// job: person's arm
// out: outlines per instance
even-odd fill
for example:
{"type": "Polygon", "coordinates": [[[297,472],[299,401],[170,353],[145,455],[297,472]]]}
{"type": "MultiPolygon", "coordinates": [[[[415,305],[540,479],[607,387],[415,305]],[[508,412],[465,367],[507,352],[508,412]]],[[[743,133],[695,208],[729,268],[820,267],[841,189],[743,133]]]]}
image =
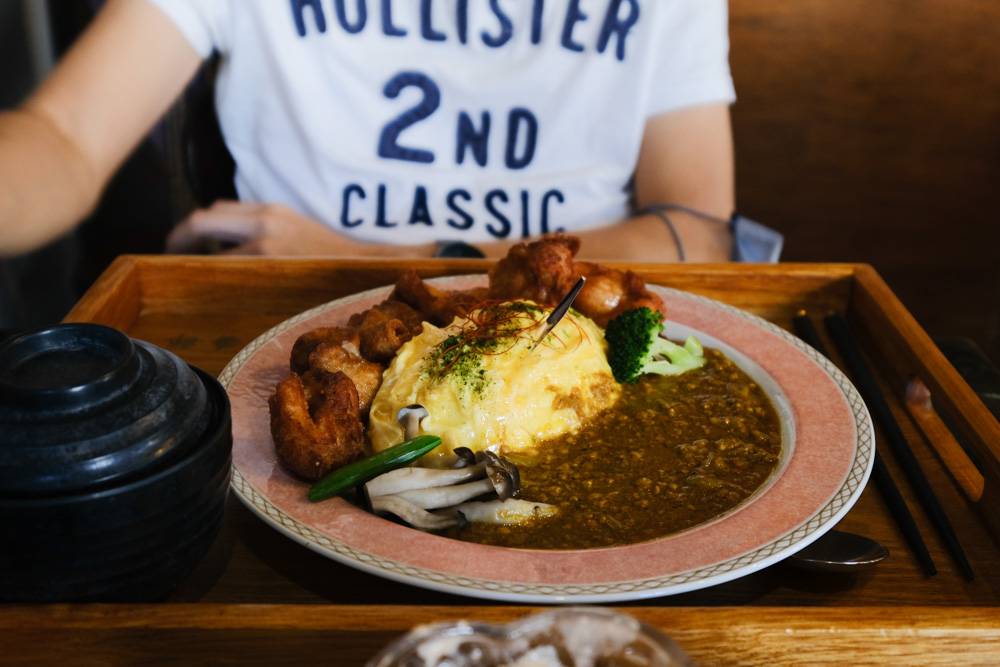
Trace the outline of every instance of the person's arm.
{"type": "Polygon", "coordinates": [[[197,209],[171,231],[166,241],[166,252],[187,253],[224,252],[230,254],[274,256],[379,257],[431,257],[437,245],[433,243],[406,245],[356,242],[283,204],[220,200],[206,208],[197,209]]]}
{"type": "Polygon", "coordinates": [[[0,114],[0,255],[14,255],[35,249],[70,230],[92,210],[109,179],[150,128],[169,107],[198,68],[201,58],[168,18],[153,5],[133,0],[111,0],[39,89],[19,109],[0,114]]]}
{"type": "MultiPolygon", "coordinates": [[[[735,199],[733,143],[728,105],[720,104],[689,108],[652,117],[647,123],[634,178],[636,206],[639,210],[652,204],[672,204],[684,206],[727,220],[733,212],[735,199]]],[[[679,254],[667,224],[656,215],[643,215],[606,228],[579,234],[582,240],[579,258],[662,262],[678,260],[679,254]]],[[[733,250],[728,226],[679,212],[669,212],[685,250],[687,262],[729,261],[733,250]]]]}

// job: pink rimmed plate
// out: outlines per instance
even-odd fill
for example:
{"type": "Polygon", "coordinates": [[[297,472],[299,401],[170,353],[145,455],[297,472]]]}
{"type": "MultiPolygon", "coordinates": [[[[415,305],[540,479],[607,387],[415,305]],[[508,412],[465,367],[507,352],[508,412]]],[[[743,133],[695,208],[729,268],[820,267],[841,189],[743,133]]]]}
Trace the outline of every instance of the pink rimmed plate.
{"type": "MultiPolygon", "coordinates": [[[[245,347],[219,376],[232,402],[234,447],[233,489],[246,505],[272,527],[324,556],[390,579],[435,590],[487,599],[534,603],[618,602],[682,593],[726,582],[762,569],[801,550],[834,526],[857,501],[869,477],[874,459],[874,435],[868,411],[853,385],[822,355],[786,331],[754,315],[710,299],[658,286],[649,286],[666,302],[668,336],[677,339],[694,332],[704,346],[721,349],[765,389],[782,418],[783,456],[777,471],[751,499],[721,517],[674,535],[636,545],[588,550],[552,551],[513,549],[470,544],[421,532],[377,517],[338,499],[312,504],[305,495],[309,485],[293,477],[276,461],[270,434],[267,401],[277,383],[288,374],[289,350],[297,337],[312,328],[345,324],[349,316],[382,301],[392,288],[376,289],[318,306],[273,328],[245,347]]],[[[430,281],[444,289],[462,289],[484,284],[485,276],[460,276],[430,281]]]]}

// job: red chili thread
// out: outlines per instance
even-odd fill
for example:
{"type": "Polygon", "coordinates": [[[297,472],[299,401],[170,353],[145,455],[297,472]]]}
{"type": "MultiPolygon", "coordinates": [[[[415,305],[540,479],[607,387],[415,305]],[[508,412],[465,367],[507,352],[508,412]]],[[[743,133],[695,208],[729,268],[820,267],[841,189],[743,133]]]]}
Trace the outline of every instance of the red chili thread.
{"type": "MultiPolygon", "coordinates": [[[[508,353],[522,339],[534,341],[534,337],[526,333],[537,327],[544,324],[547,312],[543,307],[502,300],[488,300],[480,303],[479,307],[472,311],[461,324],[448,326],[446,329],[458,328],[458,341],[441,351],[439,358],[445,358],[450,352],[456,352],[441,371],[447,373],[461,356],[466,345],[473,347],[473,341],[497,340],[504,338],[510,339],[512,343],[503,349],[491,351],[483,350],[480,344],[475,351],[480,354],[491,356],[508,353]],[[531,323],[521,327],[501,329],[502,325],[515,319],[527,319],[531,323]]],[[[568,314],[563,321],[569,320],[580,334],[574,351],[584,339],[589,340],[586,332],[575,319],[568,314]]],[[[549,334],[568,352],[567,344],[555,330],[549,334]]],[[[542,342],[552,350],[557,346],[542,342]]]]}

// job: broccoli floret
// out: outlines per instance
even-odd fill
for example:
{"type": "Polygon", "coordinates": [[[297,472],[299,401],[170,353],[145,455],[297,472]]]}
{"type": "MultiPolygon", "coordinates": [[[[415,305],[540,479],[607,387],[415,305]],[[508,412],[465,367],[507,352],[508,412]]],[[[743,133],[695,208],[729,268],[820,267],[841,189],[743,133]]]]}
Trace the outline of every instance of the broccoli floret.
{"type": "Polygon", "coordinates": [[[609,322],[605,330],[605,338],[608,344],[608,362],[617,381],[623,383],[635,383],[643,374],[677,375],[705,364],[704,352],[700,344],[692,334],[682,347],[659,335],[665,329],[661,314],[646,307],[642,307],[623,312],[609,322]]]}

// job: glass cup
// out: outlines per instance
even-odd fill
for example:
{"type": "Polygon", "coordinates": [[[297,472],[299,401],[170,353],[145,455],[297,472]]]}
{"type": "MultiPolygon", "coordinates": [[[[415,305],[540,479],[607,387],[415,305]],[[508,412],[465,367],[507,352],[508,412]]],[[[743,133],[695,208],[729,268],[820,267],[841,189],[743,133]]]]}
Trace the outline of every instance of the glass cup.
{"type": "Polygon", "coordinates": [[[681,648],[662,632],[625,614],[604,608],[570,607],[534,614],[505,625],[495,625],[466,621],[420,625],[388,646],[368,663],[367,667],[694,667],[681,648]]]}

